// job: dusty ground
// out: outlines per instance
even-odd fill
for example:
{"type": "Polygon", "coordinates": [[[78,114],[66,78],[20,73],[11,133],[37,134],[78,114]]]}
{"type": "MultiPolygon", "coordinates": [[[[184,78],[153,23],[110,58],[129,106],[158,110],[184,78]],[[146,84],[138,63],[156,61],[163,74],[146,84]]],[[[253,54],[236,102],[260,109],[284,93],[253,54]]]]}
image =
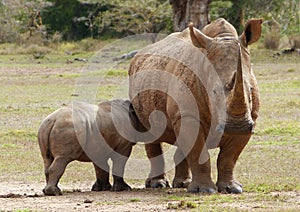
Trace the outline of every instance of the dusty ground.
{"type": "Polygon", "coordinates": [[[154,211],[155,209],[160,210],[166,209],[167,204],[160,203],[160,199],[161,197],[151,193],[151,191],[137,190],[129,192],[118,192],[118,193],[106,191],[107,192],[92,192],[88,190],[90,185],[83,183],[78,189],[78,184],[75,190],[72,190],[71,185],[64,188],[66,189],[63,196],[44,196],[41,191],[41,188],[43,188],[44,184],[39,184],[9,183],[0,183],[0,210],[27,210],[50,211],[70,211],[74,210],[97,211],[110,211],[114,210],[123,211],[154,211]]]}
{"type": "Polygon", "coordinates": [[[138,188],[128,192],[93,192],[89,191],[90,182],[85,182],[78,186],[70,184],[64,187],[64,195],[60,196],[44,196],[41,191],[44,185],[43,183],[15,183],[2,182],[0,185],[0,210],[9,211],[72,211],[76,210],[81,211],[146,211],[187,210],[223,210],[227,211],[238,210],[251,210],[280,211],[284,210],[289,211],[300,211],[300,192],[272,192],[265,195],[265,199],[257,200],[261,197],[255,193],[245,193],[241,195],[214,195],[213,199],[207,196],[196,194],[186,194],[183,189],[171,189],[155,190],[138,188]],[[179,200],[184,198],[192,199],[195,204],[195,208],[187,206],[181,206],[185,200],[179,200]],[[225,198],[232,198],[233,201],[219,201],[225,198]],[[275,206],[273,201],[270,200],[278,198],[278,202],[275,206]],[[175,196],[179,196],[178,200],[175,196]]]}

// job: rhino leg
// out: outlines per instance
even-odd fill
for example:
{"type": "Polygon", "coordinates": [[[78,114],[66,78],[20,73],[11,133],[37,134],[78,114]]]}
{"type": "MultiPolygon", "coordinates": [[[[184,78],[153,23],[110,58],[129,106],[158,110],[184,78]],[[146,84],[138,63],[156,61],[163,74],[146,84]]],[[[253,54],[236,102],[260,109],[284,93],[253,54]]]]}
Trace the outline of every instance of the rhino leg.
{"type": "Polygon", "coordinates": [[[101,166],[102,168],[98,167],[97,165],[93,163],[95,169],[96,175],[96,181],[92,187],[91,191],[102,191],[109,190],[111,189],[111,185],[109,181],[109,171],[108,173],[109,167],[107,163],[107,159],[105,162],[101,164],[101,166]],[[105,169],[102,169],[103,167],[105,169]]]}
{"type": "Polygon", "coordinates": [[[55,159],[51,156],[49,157],[45,157],[44,160],[44,171],[46,179],[46,183],[48,184],[49,178],[49,169],[51,165],[54,160],[55,159]]]}
{"type": "Polygon", "coordinates": [[[131,187],[125,182],[123,178],[124,176],[125,166],[128,159],[131,153],[132,149],[132,144],[129,142],[122,141],[120,145],[118,147],[114,153],[113,151],[111,158],[113,162],[112,172],[113,178],[113,184],[112,191],[118,191],[131,190],[131,187]]]}
{"type": "Polygon", "coordinates": [[[228,139],[225,142],[221,142],[220,149],[220,153],[219,153],[217,162],[218,176],[217,182],[216,184],[218,188],[218,191],[224,193],[233,193],[235,194],[242,193],[242,186],[239,182],[234,179],[233,174],[233,170],[237,160],[240,154],[246,145],[248,141],[250,138],[250,136],[238,136],[240,137],[236,137],[228,139]]]}
{"type": "Polygon", "coordinates": [[[194,151],[192,150],[191,154],[188,156],[189,164],[191,164],[192,180],[187,189],[188,192],[195,193],[206,193],[208,194],[215,193],[217,189],[211,178],[211,172],[210,159],[208,159],[205,163],[199,164],[199,157],[195,158],[193,155],[194,151]]]}
{"type": "Polygon", "coordinates": [[[48,170],[48,173],[46,173],[46,178],[48,179],[47,186],[43,189],[43,193],[46,195],[62,195],[62,193],[60,189],[59,189],[57,185],[59,180],[63,174],[68,163],[71,162],[70,160],[64,157],[56,157],[50,166],[48,170]]]}
{"type": "Polygon", "coordinates": [[[187,188],[191,181],[190,171],[188,163],[184,155],[180,149],[178,147],[177,149],[174,156],[174,161],[176,165],[175,170],[175,176],[173,180],[172,187],[175,188],[187,188]]]}
{"type": "Polygon", "coordinates": [[[146,180],[145,187],[148,188],[161,188],[170,187],[168,180],[166,178],[165,171],[165,167],[163,155],[162,148],[160,143],[154,143],[149,144],[146,144],[145,147],[147,155],[150,161],[151,166],[151,170],[148,179],[146,180]]]}
{"type": "Polygon", "coordinates": [[[192,176],[192,180],[187,189],[188,192],[197,193],[215,193],[217,189],[211,178],[211,170],[209,154],[206,148],[205,143],[205,136],[202,129],[201,125],[199,125],[199,121],[191,116],[187,116],[187,117],[179,119],[173,122],[174,130],[177,136],[180,135],[178,139],[178,146],[186,157],[189,165],[191,169],[192,176]],[[195,126],[199,126],[199,130],[197,134],[195,132],[195,126]],[[195,134],[194,138],[190,137],[195,134]],[[182,131],[180,134],[180,130],[182,131]]]}

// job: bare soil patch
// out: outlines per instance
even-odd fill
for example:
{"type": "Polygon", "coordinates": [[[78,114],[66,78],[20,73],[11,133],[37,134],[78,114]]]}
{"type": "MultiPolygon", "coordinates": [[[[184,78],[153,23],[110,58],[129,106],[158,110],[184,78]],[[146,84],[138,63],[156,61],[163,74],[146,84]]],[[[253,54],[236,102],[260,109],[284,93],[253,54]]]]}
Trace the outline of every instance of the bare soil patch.
{"type": "MultiPolygon", "coordinates": [[[[226,211],[236,210],[283,211],[300,211],[300,192],[272,192],[264,194],[254,193],[244,193],[240,195],[219,194],[210,196],[199,194],[190,194],[186,193],[185,189],[152,189],[136,188],[131,191],[117,192],[104,191],[102,192],[93,192],[89,190],[91,182],[84,182],[79,185],[69,184],[63,187],[64,194],[61,196],[44,196],[41,191],[45,183],[34,183],[2,182],[0,185],[0,210],[9,211],[19,210],[46,211],[166,211],[171,210],[188,211],[192,209],[196,211],[210,209],[219,210],[223,209],[226,211]],[[191,208],[185,206],[181,206],[186,202],[196,204],[191,208]]],[[[138,187],[143,187],[140,185],[134,185],[138,187]]]]}

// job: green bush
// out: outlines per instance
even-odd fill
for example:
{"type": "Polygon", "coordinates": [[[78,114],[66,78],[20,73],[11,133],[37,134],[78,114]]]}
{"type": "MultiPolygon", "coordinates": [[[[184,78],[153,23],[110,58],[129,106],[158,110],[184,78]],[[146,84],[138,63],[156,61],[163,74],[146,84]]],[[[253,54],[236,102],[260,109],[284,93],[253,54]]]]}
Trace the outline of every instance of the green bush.
{"type": "Polygon", "coordinates": [[[140,0],[133,1],[119,0],[110,0],[111,8],[104,12],[100,13],[95,22],[97,26],[100,33],[110,32],[111,34],[115,34],[125,36],[136,34],[147,33],[160,33],[158,32],[170,33],[172,29],[172,13],[171,6],[168,1],[160,0],[150,0],[146,1],[140,0]]]}

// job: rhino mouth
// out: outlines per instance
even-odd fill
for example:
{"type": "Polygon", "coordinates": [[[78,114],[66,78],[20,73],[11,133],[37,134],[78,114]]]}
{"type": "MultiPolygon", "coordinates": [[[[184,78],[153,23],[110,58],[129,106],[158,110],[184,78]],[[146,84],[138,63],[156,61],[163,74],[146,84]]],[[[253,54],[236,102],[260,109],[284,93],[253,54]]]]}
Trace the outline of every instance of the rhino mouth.
{"type": "Polygon", "coordinates": [[[240,121],[232,120],[227,120],[224,124],[224,121],[221,125],[220,121],[216,128],[217,131],[228,135],[244,135],[253,134],[254,132],[254,124],[253,120],[244,120],[240,121]]]}

